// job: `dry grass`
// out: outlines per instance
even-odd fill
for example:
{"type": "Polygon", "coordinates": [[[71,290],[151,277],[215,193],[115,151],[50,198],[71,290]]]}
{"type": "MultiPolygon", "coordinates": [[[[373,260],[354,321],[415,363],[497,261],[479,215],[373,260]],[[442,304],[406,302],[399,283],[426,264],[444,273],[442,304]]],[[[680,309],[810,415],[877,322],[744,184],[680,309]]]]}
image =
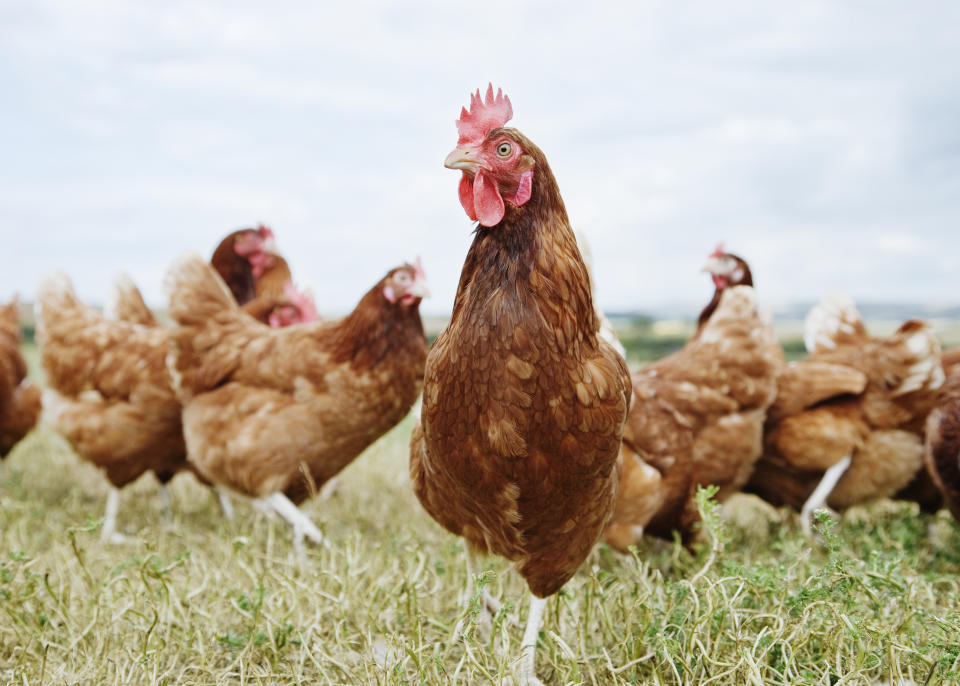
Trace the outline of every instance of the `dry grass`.
{"type": "MultiPolygon", "coordinates": [[[[516,657],[526,608],[517,608],[524,586],[502,561],[494,560],[484,581],[494,595],[508,602],[487,639],[476,619],[476,593],[460,598],[467,584],[461,543],[430,521],[414,499],[406,477],[408,418],[346,471],[333,498],[305,506],[333,543],[330,549],[314,548],[298,559],[285,526],[238,502],[236,521],[223,521],[212,495],[186,474],[174,480],[172,517],[164,517],[150,477],[123,492],[119,526],[132,540],[121,546],[100,543],[97,531],[106,489],[100,473],[79,461],[56,435],[41,429],[22,443],[6,463],[0,502],[0,682],[22,684],[508,684],[512,657],[516,657]],[[464,641],[453,641],[454,627],[464,618],[470,628],[464,641]]],[[[886,503],[850,512],[813,549],[799,536],[794,516],[743,500],[731,509],[732,524],[721,524],[706,501],[708,545],[695,556],[674,545],[651,542],[632,557],[621,557],[600,546],[577,576],[549,604],[537,654],[538,671],[548,684],[870,684],[879,682],[954,683],[960,680],[960,576],[960,531],[945,514],[925,518],[906,505],[886,503]]]]}

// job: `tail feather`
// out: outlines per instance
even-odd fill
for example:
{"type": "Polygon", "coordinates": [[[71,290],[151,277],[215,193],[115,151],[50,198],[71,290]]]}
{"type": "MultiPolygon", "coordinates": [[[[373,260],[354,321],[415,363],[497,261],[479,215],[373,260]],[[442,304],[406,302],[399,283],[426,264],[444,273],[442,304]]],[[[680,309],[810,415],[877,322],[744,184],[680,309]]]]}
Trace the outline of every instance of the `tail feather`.
{"type": "Polygon", "coordinates": [[[907,365],[907,372],[898,387],[892,390],[892,395],[895,397],[921,390],[935,390],[941,387],[945,380],[945,375],[941,362],[941,350],[939,342],[931,327],[925,322],[910,320],[902,325],[890,338],[898,344],[903,346],[903,358],[907,365]]]}
{"type": "Polygon", "coordinates": [[[115,276],[113,292],[105,310],[105,315],[111,319],[147,326],[157,326],[158,323],[152,312],[146,304],[139,289],[133,281],[127,274],[122,273],[115,276]]]}
{"type": "Polygon", "coordinates": [[[244,345],[249,338],[245,333],[251,325],[260,326],[254,320],[242,313],[229,289],[212,267],[196,254],[188,254],[176,261],[166,276],[165,285],[170,298],[169,315],[175,326],[171,334],[171,345],[167,359],[167,365],[172,377],[174,386],[181,398],[185,399],[216,386],[238,366],[244,345]]]}
{"type": "Polygon", "coordinates": [[[843,345],[856,344],[867,338],[867,333],[858,310],[852,298],[843,293],[831,293],[809,311],[804,324],[804,341],[806,349],[810,353],[833,350],[843,345]]]}

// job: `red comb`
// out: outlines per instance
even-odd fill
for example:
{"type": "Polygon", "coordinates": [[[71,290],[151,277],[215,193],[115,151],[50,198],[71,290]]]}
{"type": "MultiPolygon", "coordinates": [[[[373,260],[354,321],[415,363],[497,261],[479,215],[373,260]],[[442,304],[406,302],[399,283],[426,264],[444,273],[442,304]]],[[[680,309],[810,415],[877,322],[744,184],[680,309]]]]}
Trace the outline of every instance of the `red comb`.
{"type": "Polygon", "coordinates": [[[479,89],[471,95],[470,110],[462,108],[460,117],[456,122],[459,135],[458,145],[471,141],[478,142],[484,138],[492,129],[504,126],[513,116],[512,106],[508,97],[499,88],[495,97],[493,91],[491,82],[483,100],[479,89]]]}
{"type": "Polygon", "coordinates": [[[725,253],[724,243],[718,243],[713,253],[710,254],[710,257],[720,257],[727,253],[725,253]]]}
{"type": "Polygon", "coordinates": [[[263,239],[274,238],[274,234],[272,230],[268,227],[262,224],[260,224],[257,229],[257,231],[263,239]]]}
{"type": "Polygon", "coordinates": [[[422,265],[421,259],[419,255],[417,255],[414,262],[414,274],[416,279],[426,281],[426,275],[422,265]]]}

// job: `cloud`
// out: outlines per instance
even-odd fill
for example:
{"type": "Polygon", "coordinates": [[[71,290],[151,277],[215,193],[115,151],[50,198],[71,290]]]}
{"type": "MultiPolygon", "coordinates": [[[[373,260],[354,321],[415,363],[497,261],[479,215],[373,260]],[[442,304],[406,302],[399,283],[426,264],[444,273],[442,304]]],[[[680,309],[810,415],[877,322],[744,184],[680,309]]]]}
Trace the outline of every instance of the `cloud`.
{"type": "Polygon", "coordinates": [[[5,92],[0,139],[8,163],[0,170],[0,208],[5,234],[16,235],[10,267],[0,272],[0,299],[17,289],[28,298],[43,272],[64,268],[87,300],[103,301],[114,270],[131,270],[154,305],[164,302],[159,282],[168,263],[186,248],[206,252],[229,230],[262,221],[272,225],[299,281],[313,288],[324,311],[346,311],[387,268],[422,253],[435,296],[425,309],[448,313],[472,229],[456,199],[457,177],[439,164],[456,139],[453,121],[469,91],[491,80],[505,87],[514,102],[517,125],[543,148],[559,181],[572,222],[590,236],[602,306],[621,310],[703,302],[711,288],[697,269],[718,240],[751,260],[764,298],[811,301],[827,290],[846,289],[858,298],[910,301],[955,300],[960,151],[955,116],[960,110],[960,46],[954,38],[960,7],[947,1],[920,5],[808,2],[790,10],[758,1],[581,5],[577,3],[495,2],[459,7],[439,2],[345,4],[159,1],[128,4],[43,0],[0,7],[0,84],[5,92]]]}

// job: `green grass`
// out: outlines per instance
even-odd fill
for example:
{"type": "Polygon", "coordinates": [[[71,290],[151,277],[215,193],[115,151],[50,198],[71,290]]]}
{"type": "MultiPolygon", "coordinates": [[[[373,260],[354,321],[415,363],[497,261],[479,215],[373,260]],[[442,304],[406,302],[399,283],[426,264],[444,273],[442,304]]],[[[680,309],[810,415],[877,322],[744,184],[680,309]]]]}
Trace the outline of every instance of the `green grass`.
{"type": "MultiPolygon", "coordinates": [[[[98,471],[80,462],[56,435],[42,428],[20,444],[7,461],[0,491],[0,684],[508,684],[511,661],[517,654],[526,610],[522,582],[502,560],[492,560],[484,583],[507,604],[488,638],[473,622],[477,604],[460,595],[467,586],[462,543],[433,523],[417,504],[406,477],[409,418],[348,467],[333,498],[304,505],[333,544],[295,555],[287,527],[238,502],[236,520],[224,521],[210,493],[187,474],[174,479],[172,517],[163,516],[152,477],[145,477],[122,493],[119,526],[132,539],[125,545],[103,544],[97,536],[107,486],[98,471]],[[463,619],[470,628],[464,640],[453,642],[454,627],[463,619]]],[[[945,512],[933,517],[920,515],[909,505],[885,502],[847,512],[837,526],[826,526],[823,542],[810,546],[798,532],[796,516],[739,496],[722,524],[707,501],[706,545],[694,555],[675,545],[651,540],[629,557],[599,546],[578,575],[549,603],[537,653],[538,672],[547,684],[871,684],[880,682],[953,683],[960,681],[960,531],[945,512]]]]}

